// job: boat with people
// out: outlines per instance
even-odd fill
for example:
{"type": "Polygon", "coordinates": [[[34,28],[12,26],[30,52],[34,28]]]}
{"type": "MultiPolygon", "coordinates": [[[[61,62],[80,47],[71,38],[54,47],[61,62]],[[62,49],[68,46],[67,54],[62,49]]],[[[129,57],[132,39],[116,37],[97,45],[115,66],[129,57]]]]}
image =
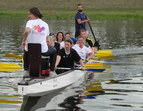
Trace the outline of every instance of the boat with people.
{"type": "Polygon", "coordinates": [[[22,81],[18,83],[18,93],[21,95],[35,96],[39,96],[50,93],[51,92],[55,92],[53,91],[58,90],[64,88],[73,84],[76,82],[76,84],[78,83],[79,85],[88,79],[88,76],[92,73],[90,72],[78,70],[71,70],[69,71],[68,71],[53,77],[24,77],[22,81]]]}
{"type": "Polygon", "coordinates": [[[51,73],[48,73],[48,75],[44,75],[40,74],[44,71],[42,71],[42,65],[44,60],[41,60],[46,58],[42,58],[41,53],[41,45],[39,44],[29,44],[28,47],[30,49],[28,57],[29,61],[29,67],[28,72],[29,76],[24,76],[22,80],[18,83],[18,93],[21,95],[36,96],[40,96],[56,90],[59,89],[64,88],[76,82],[77,80],[80,84],[81,83],[86,80],[91,72],[85,71],[80,70],[82,69],[74,69],[62,68],[59,70],[68,70],[68,71],[61,73],[57,75],[52,76],[51,73]]]}

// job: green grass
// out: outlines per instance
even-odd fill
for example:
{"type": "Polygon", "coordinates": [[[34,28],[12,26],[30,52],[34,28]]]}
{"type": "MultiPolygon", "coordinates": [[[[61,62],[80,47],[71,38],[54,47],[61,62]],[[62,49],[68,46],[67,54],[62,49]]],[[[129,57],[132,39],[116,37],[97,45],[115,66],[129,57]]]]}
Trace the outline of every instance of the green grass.
{"type": "Polygon", "coordinates": [[[32,7],[38,7],[41,11],[45,17],[45,18],[50,19],[73,19],[76,12],[76,5],[79,3],[83,4],[85,12],[90,19],[143,19],[143,0],[78,0],[78,3],[77,0],[34,0],[0,0],[0,18],[26,18],[27,16],[28,9],[29,9],[32,7]],[[46,12],[51,10],[54,10],[58,12],[56,13],[48,13],[46,12]]]}
{"type": "MultiPolygon", "coordinates": [[[[141,11],[135,11],[137,12],[131,11],[104,11],[106,10],[95,11],[91,10],[93,11],[86,11],[86,15],[91,19],[93,20],[98,19],[143,19],[143,12],[141,11]]],[[[42,13],[44,16],[44,18],[49,19],[74,19],[75,13],[77,12],[73,11],[60,11],[56,13],[48,13],[44,11],[42,11],[42,13]]],[[[1,12],[0,13],[0,18],[27,18],[27,12],[21,11],[10,11],[4,12],[5,11],[1,12]]]]}

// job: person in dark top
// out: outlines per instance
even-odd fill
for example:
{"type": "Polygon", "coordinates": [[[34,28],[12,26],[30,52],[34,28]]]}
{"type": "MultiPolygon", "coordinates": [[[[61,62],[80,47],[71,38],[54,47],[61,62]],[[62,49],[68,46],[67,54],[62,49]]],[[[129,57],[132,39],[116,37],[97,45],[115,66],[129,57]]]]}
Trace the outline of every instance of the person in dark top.
{"type": "Polygon", "coordinates": [[[66,71],[68,70],[63,70],[59,69],[58,70],[57,67],[61,67],[64,68],[62,67],[69,68],[74,68],[74,66],[75,62],[79,62],[82,67],[83,71],[84,69],[84,64],[82,60],[78,54],[73,48],[72,50],[72,43],[73,45],[72,40],[68,39],[69,40],[65,40],[65,47],[63,49],[59,50],[59,53],[58,51],[55,67],[57,75],[58,74],[66,71]]]}
{"type": "Polygon", "coordinates": [[[85,38],[86,42],[86,45],[89,45],[91,48],[94,47],[94,43],[92,39],[88,37],[88,35],[86,31],[85,30],[81,30],[80,32],[81,36],[85,38]]]}
{"type": "Polygon", "coordinates": [[[76,44],[77,40],[78,39],[72,36],[72,32],[67,32],[69,33],[74,44],[76,44]]]}
{"type": "Polygon", "coordinates": [[[54,71],[54,70],[56,59],[57,54],[60,48],[60,44],[56,42],[54,42],[54,38],[51,36],[47,36],[46,41],[46,42],[48,46],[51,53],[54,53],[52,52],[54,51],[50,50],[52,48],[53,50],[54,48],[56,52],[51,56],[49,57],[51,58],[50,61],[50,70],[53,71],[54,71]]]}
{"type": "Polygon", "coordinates": [[[86,30],[86,23],[90,21],[89,20],[85,14],[83,12],[83,8],[81,4],[78,4],[77,7],[78,12],[76,13],[75,18],[75,35],[76,39],[80,34],[80,31],[81,29],[86,30]]]}
{"type": "Polygon", "coordinates": [[[57,53],[58,53],[58,52],[60,48],[60,44],[54,41],[54,38],[52,36],[48,36],[46,39],[47,45],[49,45],[55,48],[57,53]]]}
{"type": "Polygon", "coordinates": [[[56,42],[60,44],[63,40],[64,42],[65,37],[64,39],[64,33],[62,32],[58,32],[56,36],[56,42]]]}

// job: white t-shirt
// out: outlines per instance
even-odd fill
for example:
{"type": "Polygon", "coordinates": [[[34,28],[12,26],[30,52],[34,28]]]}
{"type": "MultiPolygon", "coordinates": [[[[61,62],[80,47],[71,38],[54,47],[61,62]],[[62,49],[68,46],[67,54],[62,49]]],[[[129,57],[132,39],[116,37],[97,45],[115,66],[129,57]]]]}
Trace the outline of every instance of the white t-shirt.
{"type": "Polygon", "coordinates": [[[25,50],[28,51],[28,43],[40,43],[41,45],[42,53],[46,52],[48,51],[48,47],[46,41],[46,37],[49,35],[50,31],[49,33],[49,28],[48,24],[40,19],[36,19],[34,20],[29,20],[26,25],[26,28],[30,28],[31,30],[26,40],[26,43],[25,50]]]}
{"type": "Polygon", "coordinates": [[[79,55],[80,55],[81,59],[85,60],[87,58],[88,54],[92,52],[90,49],[85,46],[84,45],[82,49],[81,47],[80,49],[79,44],[75,44],[73,47],[73,49],[75,49],[79,55]]]}

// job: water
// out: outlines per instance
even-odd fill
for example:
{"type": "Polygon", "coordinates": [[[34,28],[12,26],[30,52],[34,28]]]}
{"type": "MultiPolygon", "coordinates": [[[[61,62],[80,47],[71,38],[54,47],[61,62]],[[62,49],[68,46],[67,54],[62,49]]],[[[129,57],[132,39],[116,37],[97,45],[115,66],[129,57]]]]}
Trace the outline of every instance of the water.
{"type": "MultiPolygon", "coordinates": [[[[143,88],[142,84],[143,76],[143,71],[142,67],[143,63],[143,46],[142,48],[143,40],[142,41],[143,33],[143,22],[139,20],[100,20],[102,21],[95,20],[97,21],[92,21],[91,25],[95,33],[96,37],[100,42],[102,49],[111,49],[116,56],[115,59],[106,59],[104,60],[106,64],[110,65],[110,68],[105,70],[105,72],[101,73],[94,73],[92,79],[86,82],[79,86],[73,87],[72,86],[60,91],[57,91],[54,93],[40,97],[35,97],[19,96],[17,92],[17,82],[21,80],[22,70],[11,72],[0,72],[0,110],[3,111],[65,111],[69,110],[84,111],[122,111],[142,111],[143,109],[142,101],[143,97],[143,88]]],[[[21,60],[15,58],[5,57],[4,54],[7,53],[22,54],[22,51],[20,47],[25,26],[26,20],[18,19],[0,19],[1,24],[0,25],[0,62],[12,63],[21,65],[21,60]]],[[[48,22],[51,32],[56,33],[59,31],[65,32],[70,31],[74,33],[74,21],[56,20],[45,20],[48,22]]],[[[92,35],[89,28],[88,29],[89,33],[92,38],[92,35]]]]}

